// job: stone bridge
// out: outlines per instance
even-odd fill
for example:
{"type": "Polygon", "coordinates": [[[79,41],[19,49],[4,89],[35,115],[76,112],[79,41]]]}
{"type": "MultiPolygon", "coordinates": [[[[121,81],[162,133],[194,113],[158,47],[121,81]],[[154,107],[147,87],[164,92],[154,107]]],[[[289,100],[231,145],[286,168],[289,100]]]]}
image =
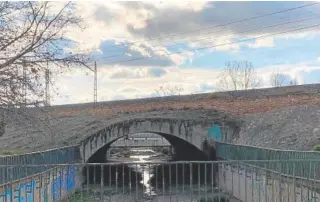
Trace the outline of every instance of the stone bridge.
{"type": "Polygon", "coordinates": [[[99,102],[95,109],[91,103],[55,106],[49,108],[28,110],[28,118],[11,114],[7,115],[5,130],[3,126],[0,127],[0,141],[0,155],[2,150],[21,150],[22,153],[40,151],[77,144],[92,135],[111,126],[133,120],[155,118],[189,120],[212,120],[211,123],[223,122],[227,119],[239,122],[246,121],[247,125],[240,125],[241,129],[245,136],[235,143],[272,147],[280,146],[278,148],[308,150],[318,142],[317,127],[320,118],[315,114],[310,117],[310,111],[315,113],[320,105],[320,84],[296,86],[242,91],[221,92],[193,95],[175,96],[156,98],[103,102],[99,102]],[[244,120],[248,115],[260,113],[268,113],[270,111],[283,112],[280,116],[263,119],[264,114],[254,117],[250,120],[244,120]],[[294,143],[286,144],[281,140],[297,137],[294,143]],[[310,138],[296,136],[298,128],[310,138]],[[293,114],[292,107],[301,107],[293,114]],[[298,127],[283,128],[284,124],[298,127]],[[300,117],[302,110],[307,117],[300,117]],[[266,121],[255,121],[261,118],[266,121]],[[29,113],[35,118],[31,119],[29,113]],[[311,109],[306,109],[306,104],[311,109]]]}
{"type": "MultiPolygon", "coordinates": [[[[122,137],[136,133],[145,132],[155,133],[167,139],[180,157],[198,155],[193,160],[204,157],[208,159],[218,158],[229,160],[258,160],[319,159],[319,153],[309,152],[283,151],[227,143],[238,137],[242,126],[241,119],[244,114],[264,112],[297,106],[315,106],[311,111],[318,111],[320,104],[320,85],[308,85],[293,87],[217,93],[201,95],[178,96],[174,97],[121,101],[117,102],[99,103],[97,108],[92,108],[92,104],[85,104],[61,106],[55,106],[43,109],[31,109],[27,111],[38,118],[29,122],[23,117],[19,120],[7,120],[6,130],[0,129],[4,133],[0,140],[0,148],[12,150],[17,149],[23,149],[23,152],[38,150],[38,152],[10,156],[0,157],[0,165],[11,165],[10,174],[5,167],[0,167],[0,185],[13,180],[25,179],[26,176],[34,176],[45,171],[45,167],[39,167],[21,172],[21,165],[36,164],[62,164],[74,162],[106,162],[106,151],[113,142],[122,137]],[[49,121],[49,128],[36,128],[36,126],[47,126],[43,123],[46,117],[49,121]]],[[[265,146],[267,140],[257,137],[262,130],[273,130],[277,123],[282,123],[281,118],[273,119],[259,130],[250,122],[248,128],[253,128],[251,139],[258,139],[265,146]]],[[[305,168],[307,164],[299,167],[299,173],[294,169],[290,169],[283,174],[290,175],[300,173],[302,177],[306,178],[305,168]]],[[[309,130],[314,127],[307,118],[301,118],[294,124],[301,123],[309,130]]],[[[226,190],[230,188],[225,178],[225,171],[219,170],[219,176],[224,177],[226,190]]],[[[285,117],[290,128],[295,125],[288,122],[296,116],[285,117]]],[[[78,176],[80,184],[82,180],[79,174],[72,173],[78,176]]],[[[317,116],[313,116],[315,122],[318,126],[317,116]]],[[[5,189],[0,187],[0,197],[5,189]]],[[[309,135],[319,130],[314,130],[307,133],[309,135]]],[[[311,139],[308,141],[314,143],[316,139],[311,139]]],[[[280,136],[279,130],[274,136],[280,136]]],[[[300,135],[303,139],[307,139],[305,135],[300,135]]],[[[270,145],[278,141],[269,141],[270,145]]],[[[300,138],[297,142],[303,142],[300,138]]],[[[78,188],[76,184],[73,189],[78,188]]],[[[282,129],[284,124],[280,124],[282,129]]],[[[247,176],[245,172],[242,176],[247,176]]],[[[238,198],[242,198],[241,194],[238,198]]]]}
{"type": "Polygon", "coordinates": [[[165,138],[172,146],[174,148],[177,155],[182,154],[190,156],[191,153],[197,152],[194,150],[204,151],[205,147],[204,143],[210,143],[214,147],[213,141],[219,138],[219,141],[230,142],[234,135],[238,133],[239,127],[231,120],[222,120],[217,117],[214,119],[209,120],[205,119],[187,119],[153,118],[138,118],[124,121],[112,124],[103,129],[98,131],[85,139],[80,144],[81,158],[83,162],[92,162],[103,161],[105,158],[106,151],[112,143],[123,137],[133,134],[140,133],[155,133],[165,138]],[[208,134],[213,127],[217,128],[217,131],[213,131],[210,138],[208,134]],[[187,150],[191,152],[190,154],[186,154],[187,150]]]}

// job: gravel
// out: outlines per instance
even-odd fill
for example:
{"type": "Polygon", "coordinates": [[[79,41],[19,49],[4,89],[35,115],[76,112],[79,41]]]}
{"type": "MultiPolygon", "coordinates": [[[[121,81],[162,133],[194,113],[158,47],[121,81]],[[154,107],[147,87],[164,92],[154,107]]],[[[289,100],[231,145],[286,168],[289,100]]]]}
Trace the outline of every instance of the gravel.
{"type": "Polygon", "coordinates": [[[282,109],[283,110],[272,111],[265,113],[253,114],[243,117],[244,123],[238,137],[234,139],[233,143],[280,149],[293,150],[311,150],[314,145],[320,144],[320,107],[304,106],[293,107],[282,109]]]}

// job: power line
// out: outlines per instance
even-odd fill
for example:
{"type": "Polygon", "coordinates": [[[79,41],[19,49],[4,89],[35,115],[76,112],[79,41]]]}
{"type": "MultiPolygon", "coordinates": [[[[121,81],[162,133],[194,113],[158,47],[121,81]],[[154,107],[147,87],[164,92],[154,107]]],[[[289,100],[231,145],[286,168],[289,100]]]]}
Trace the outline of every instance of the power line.
{"type": "MultiPolygon", "coordinates": [[[[214,26],[204,27],[205,28],[191,30],[187,32],[180,32],[166,35],[157,37],[150,37],[146,39],[142,40],[135,41],[127,43],[128,44],[134,44],[144,42],[157,40],[169,37],[185,34],[187,33],[191,33],[208,29],[220,27],[234,24],[257,19],[261,18],[278,14],[288,12],[299,9],[316,5],[320,3],[320,2],[314,2],[316,3],[312,3],[300,6],[282,10],[275,12],[270,13],[256,16],[254,17],[246,18],[241,20],[233,21],[228,23],[215,25],[214,26]]],[[[109,47],[118,47],[118,45],[113,45],[109,47]]]]}
{"type": "MultiPolygon", "coordinates": [[[[266,26],[261,27],[243,30],[244,31],[233,33],[235,32],[229,32],[229,34],[227,35],[223,35],[223,37],[229,36],[233,34],[242,34],[251,31],[255,31],[257,30],[275,27],[296,23],[309,21],[310,20],[319,18],[320,16],[316,16],[318,17],[312,17],[304,19],[300,19],[295,21],[291,21],[274,24],[266,26]]],[[[102,57],[99,57],[99,59],[105,59],[118,57],[126,55],[126,53],[122,53],[120,54],[114,55],[102,57]]],[[[192,43],[199,42],[205,40],[209,38],[213,38],[213,36],[209,36],[209,37],[200,38],[200,39],[189,42],[192,43]]],[[[180,42],[178,43],[174,43],[169,45],[165,45],[166,47],[169,46],[182,45],[186,43],[187,42],[180,42]]],[[[161,43],[161,46],[153,46],[156,47],[163,47],[161,43]]],[[[157,48],[156,50],[153,51],[157,51],[157,48]]],[[[227,34],[226,32],[225,34],[227,34]]],[[[160,50],[159,48],[158,50],[160,50]]]]}
{"type": "MultiPolygon", "coordinates": [[[[168,55],[179,54],[184,53],[182,52],[193,51],[203,50],[207,49],[212,48],[229,45],[240,43],[252,40],[260,39],[278,35],[286,34],[287,33],[294,32],[307,29],[314,28],[320,25],[320,24],[316,24],[314,25],[308,26],[290,30],[284,31],[282,32],[265,35],[264,36],[254,37],[238,41],[215,45],[206,47],[202,47],[188,50],[186,50],[175,52],[168,53],[168,55]]],[[[108,63],[103,63],[106,64],[113,64],[124,63],[134,61],[142,60],[147,59],[154,58],[156,57],[151,57],[147,58],[143,57],[138,57],[140,58],[134,58],[129,60],[125,60],[108,63]]]]}

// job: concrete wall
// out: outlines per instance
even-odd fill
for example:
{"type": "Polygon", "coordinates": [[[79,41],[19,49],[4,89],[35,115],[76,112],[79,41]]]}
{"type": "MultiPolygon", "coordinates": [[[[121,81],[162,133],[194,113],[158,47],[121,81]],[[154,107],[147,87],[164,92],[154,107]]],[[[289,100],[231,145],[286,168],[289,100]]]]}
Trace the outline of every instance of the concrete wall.
{"type": "Polygon", "coordinates": [[[317,186],[319,192],[319,182],[316,182],[309,180],[293,179],[287,176],[281,176],[274,172],[268,172],[260,168],[256,168],[249,166],[233,164],[233,166],[224,164],[219,166],[218,178],[219,182],[218,182],[222,190],[245,202],[287,202],[291,201],[298,202],[320,201],[320,193],[315,191],[317,186]]]}
{"type": "MultiPolygon", "coordinates": [[[[177,137],[190,143],[196,147],[200,150],[202,150],[203,144],[206,139],[210,139],[214,140],[215,136],[209,137],[208,134],[209,129],[217,123],[209,123],[204,121],[190,120],[165,119],[155,118],[150,118],[148,119],[136,119],[125,122],[121,122],[110,125],[104,129],[97,132],[80,143],[80,147],[81,157],[83,162],[87,162],[90,157],[101,148],[110,143],[126,135],[130,134],[148,132],[160,133],[169,134],[177,137]]],[[[225,140],[232,138],[234,134],[234,130],[227,125],[221,126],[221,130],[222,139],[225,140]]],[[[219,123],[220,126],[224,123],[219,123]]]]}
{"type": "Polygon", "coordinates": [[[75,191],[80,188],[82,181],[82,176],[80,170],[75,166],[70,166],[66,167],[57,167],[36,175],[17,181],[0,186],[0,202],[23,202],[27,201],[32,202],[50,202],[59,201],[66,198],[68,195],[72,195],[75,191]]]}

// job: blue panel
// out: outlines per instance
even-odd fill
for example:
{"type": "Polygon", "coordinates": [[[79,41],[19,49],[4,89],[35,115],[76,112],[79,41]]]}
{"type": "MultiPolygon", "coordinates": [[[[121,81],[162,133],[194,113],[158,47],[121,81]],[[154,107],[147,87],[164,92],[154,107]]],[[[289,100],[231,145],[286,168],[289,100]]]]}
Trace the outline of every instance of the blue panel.
{"type": "Polygon", "coordinates": [[[215,125],[208,130],[208,135],[209,137],[213,137],[216,141],[221,141],[222,139],[221,127],[220,126],[215,124],[215,125]]]}
{"type": "MultiPolygon", "coordinates": [[[[16,180],[24,177],[30,175],[38,173],[44,171],[51,167],[45,165],[56,164],[66,164],[71,163],[76,161],[78,149],[77,146],[71,146],[65,148],[57,149],[29,154],[13,156],[0,157],[0,165],[4,165],[8,167],[0,167],[0,184],[3,184],[9,181],[16,180]],[[40,165],[38,166],[27,166],[29,165],[40,165]],[[9,166],[14,165],[16,166],[9,166]]],[[[72,184],[68,186],[72,188],[72,184]]]]}

